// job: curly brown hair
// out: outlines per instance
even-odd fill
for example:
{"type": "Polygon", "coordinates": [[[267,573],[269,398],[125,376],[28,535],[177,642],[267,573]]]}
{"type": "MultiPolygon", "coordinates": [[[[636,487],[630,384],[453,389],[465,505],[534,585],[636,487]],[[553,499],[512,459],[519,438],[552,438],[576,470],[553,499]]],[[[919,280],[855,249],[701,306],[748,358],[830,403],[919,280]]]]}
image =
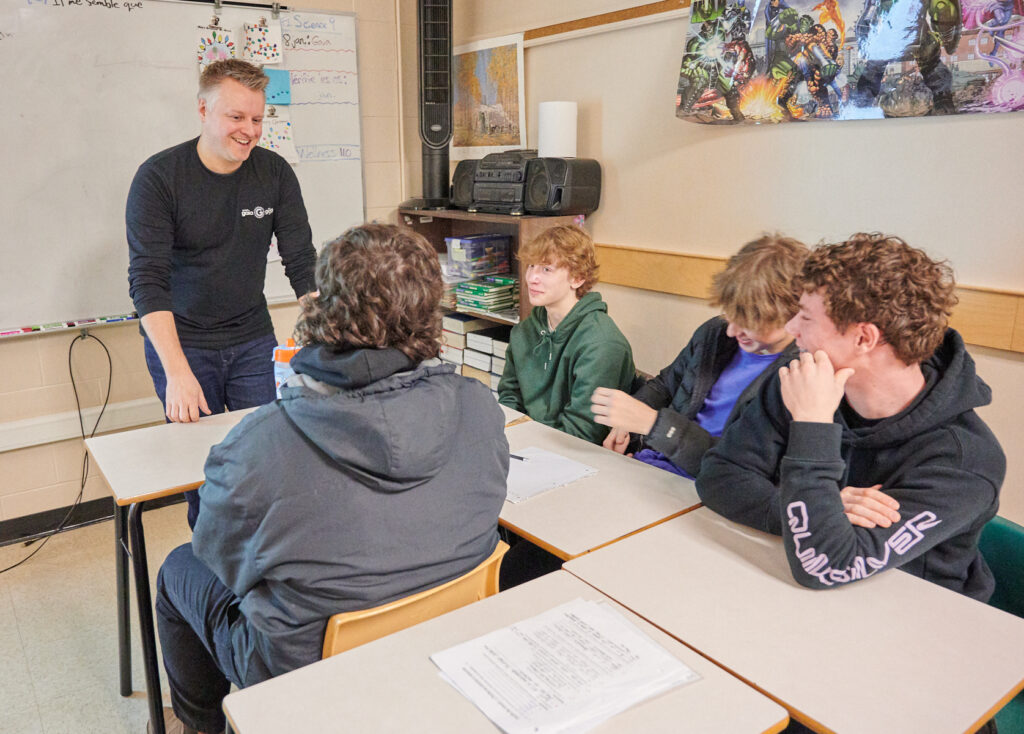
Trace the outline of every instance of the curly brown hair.
{"type": "Polygon", "coordinates": [[[749,242],[730,258],[725,269],[714,276],[711,289],[711,305],[722,308],[727,320],[743,327],[757,330],[781,327],[795,315],[799,308],[800,284],[797,277],[808,254],[808,248],[797,240],[776,234],[767,235],[749,242]]]}
{"type": "Polygon", "coordinates": [[[324,344],[342,348],[396,348],[416,362],[438,356],[441,330],[440,300],[443,288],[437,253],[421,234],[394,225],[367,224],[350,229],[323,247],[317,259],[315,279],[320,292],[300,300],[301,310],[295,329],[295,339],[300,344],[324,344]]]}
{"type": "Polygon", "coordinates": [[[918,363],[930,357],[943,339],[952,310],[958,301],[953,271],[946,261],[934,261],[922,250],[910,247],[902,238],[875,233],[855,233],[845,242],[817,247],[805,262],[801,276],[803,291],[818,292],[823,296],[826,313],[840,332],[857,323],[871,323],[878,327],[885,342],[891,346],[896,356],[906,364],[918,363]]]}
{"type": "Polygon", "coordinates": [[[571,279],[582,279],[583,283],[576,291],[577,297],[581,297],[591,290],[598,279],[598,268],[593,240],[583,229],[573,225],[557,225],[544,231],[519,250],[518,256],[521,263],[525,265],[536,265],[551,264],[557,267],[567,267],[571,279]]]}
{"type": "Polygon", "coordinates": [[[265,74],[261,67],[239,59],[223,59],[212,63],[205,67],[200,75],[198,97],[209,102],[211,94],[215,94],[224,80],[230,78],[255,92],[264,92],[270,78],[265,74]]]}

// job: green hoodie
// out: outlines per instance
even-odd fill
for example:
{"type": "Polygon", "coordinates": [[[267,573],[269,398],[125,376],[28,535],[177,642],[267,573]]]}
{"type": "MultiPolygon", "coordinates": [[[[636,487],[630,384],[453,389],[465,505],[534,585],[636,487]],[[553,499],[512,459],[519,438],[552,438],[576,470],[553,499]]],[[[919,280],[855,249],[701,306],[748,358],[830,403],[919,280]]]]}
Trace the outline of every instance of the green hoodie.
{"type": "Polygon", "coordinates": [[[607,307],[598,293],[590,292],[580,299],[553,332],[549,329],[546,308],[535,307],[527,319],[512,329],[503,375],[498,387],[500,403],[526,413],[533,419],[595,443],[600,443],[607,435],[609,427],[595,424],[591,410],[591,395],[597,387],[608,387],[629,392],[635,373],[630,345],[607,313],[607,307]]]}

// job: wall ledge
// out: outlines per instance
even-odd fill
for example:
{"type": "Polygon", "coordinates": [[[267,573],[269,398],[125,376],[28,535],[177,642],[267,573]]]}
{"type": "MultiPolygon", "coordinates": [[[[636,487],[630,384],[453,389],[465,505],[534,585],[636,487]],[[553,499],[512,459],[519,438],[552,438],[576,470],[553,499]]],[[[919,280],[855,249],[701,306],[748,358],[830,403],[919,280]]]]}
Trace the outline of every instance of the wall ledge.
{"type": "MultiPolygon", "coordinates": [[[[33,446],[81,437],[81,430],[77,411],[69,411],[14,421],[0,423],[0,453],[33,446]]],[[[159,399],[154,396],[146,398],[109,404],[104,412],[98,431],[102,433],[164,421],[164,411],[159,399]]],[[[83,409],[82,414],[86,430],[90,429],[100,412],[100,406],[83,409]]]]}
{"type": "MultiPolygon", "coordinates": [[[[727,258],[613,244],[596,244],[600,282],[704,299],[708,299],[712,277],[724,267],[727,258]]],[[[957,291],[959,302],[950,320],[950,326],[958,330],[967,343],[1006,351],[1024,353],[1024,294],[975,286],[959,285],[957,291]]]]}

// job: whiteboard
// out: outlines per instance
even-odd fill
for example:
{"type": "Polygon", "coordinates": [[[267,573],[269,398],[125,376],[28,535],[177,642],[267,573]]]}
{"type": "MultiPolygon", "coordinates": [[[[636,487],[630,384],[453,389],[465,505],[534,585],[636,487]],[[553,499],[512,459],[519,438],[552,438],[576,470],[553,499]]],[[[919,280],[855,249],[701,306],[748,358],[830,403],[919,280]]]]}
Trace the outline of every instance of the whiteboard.
{"type": "MultiPolygon", "coordinates": [[[[0,185],[0,328],[64,322],[134,312],[127,283],[128,256],[124,217],[127,192],[138,166],[152,154],[197,136],[198,27],[211,23],[212,5],[161,0],[0,0],[0,139],[2,146],[0,185]]],[[[290,69],[294,102],[288,108],[299,160],[295,165],[317,248],[364,218],[355,15],[296,11],[280,13],[285,52],[281,68],[290,69]]],[[[240,48],[244,41],[244,24],[270,17],[269,10],[223,6],[219,25],[234,32],[240,48]]],[[[269,262],[265,292],[269,302],[295,299],[279,260],[269,262]]]]}

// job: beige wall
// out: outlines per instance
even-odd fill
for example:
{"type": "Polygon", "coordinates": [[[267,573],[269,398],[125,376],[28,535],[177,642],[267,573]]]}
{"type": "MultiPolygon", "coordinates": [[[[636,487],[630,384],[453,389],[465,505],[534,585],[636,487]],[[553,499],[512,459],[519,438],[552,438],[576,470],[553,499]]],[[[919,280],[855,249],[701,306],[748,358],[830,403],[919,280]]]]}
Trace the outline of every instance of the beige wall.
{"type": "MultiPolygon", "coordinates": [[[[395,207],[401,196],[399,68],[396,0],[310,0],[303,8],[357,13],[365,201],[367,219],[393,220],[395,207]]],[[[75,410],[75,404],[68,368],[67,348],[77,332],[70,332],[0,339],[0,425],[75,410]]],[[[83,448],[80,438],[0,453],[0,521],[68,505],[78,494],[83,448]]],[[[137,400],[155,395],[146,367],[137,322],[98,328],[92,332],[109,347],[113,364],[112,402],[137,400]]],[[[75,374],[83,407],[100,405],[106,388],[107,360],[98,344],[92,340],[75,347],[75,374]]],[[[296,311],[293,305],[272,308],[276,332],[281,340],[290,334],[296,311]]],[[[109,496],[105,483],[93,470],[85,491],[85,500],[109,496]]]]}
{"type": "MultiPolygon", "coordinates": [[[[953,260],[963,283],[1020,290],[1024,265],[1014,249],[1020,238],[1001,209],[1016,211],[1014,193],[1024,190],[1024,166],[1007,164],[1004,139],[1020,124],[1020,115],[748,128],[709,128],[675,120],[670,106],[686,21],[670,21],[531,48],[526,51],[528,133],[534,129],[538,101],[570,98],[580,102],[579,155],[601,159],[605,173],[604,198],[590,225],[598,241],[723,255],[762,230],[778,229],[812,242],[868,227],[892,231],[953,260]]],[[[358,13],[360,81],[367,218],[392,220],[397,202],[421,192],[416,111],[415,0],[319,0],[308,7],[358,13]]],[[[0,340],[0,423],[74,410],[65,354],[73,333],[0,340]]],[[[640,368],[653,372],[670,361],[695,327],[714,312],[702,301],[613,286],[599,287],[632,345],[640,368]]],[[[81,441],[62,442],[0,453],[0,521],[65,505],[77,494],[81,441]]],[[[1002,513],[1024,523],[1024,439],[1017,427],[1016,407],[1024,396],[1024,356],[973,347],[981,373],[993,387],[997,403],[981,412],[1002,440],[1010,461],[1002,513]]],[[[639,4],[612,0],[521,1],[455,0],[456,43],[520,31],[639,4]]],[[[133,400],[153,395],[135,324],[102,328],[94,332],[110,347],[115,371],[113,400],[133,400]]],[[[106,368],[95,343],[76,350],[76,369],[84,405],[98,405],[106,368]]],[[[279,340],[287,337],[294,319],[295,307],[277,307],[272,311],[279,340]]],[[[87,498],[105,496],[105,487],[95,478],[87,488],[87,498]]]]}
{"type": "MultiPolygon", "coordinates": [[[[779,230],[812,243],[840,238],[856,230],[875,229],[896,233],[936,255],[949,258],[964,285],[1024,291],[1024,257],[1020,256],[1019,192],[1024,190],[1024,166],[1007,159],[1007,142],[1021,126],[1021,114],[753,127],[710,127],[675,119],[673,101],[687,20],[675,19],[533,46],[525,50],[528,143],[533,146],[539,101],[574,100],[579,104],[578,155],[600,159],[604,173],[602,204],[588,224],[598,242],[724,256],[764,230],[779,230]]],[[[599,289],[632,345],[639,368],[654,372],[669,362],[697,325],[714,312],[702,301],[604,284],[599,289]]],[[[993,388],[995,404],[980,411],[999,437],[1008,456],[1009,470],[1003,493],[1002,514],[1024,523],[1024,440],[1017,415],[1024,388],[1024,356],[972,346],[981,374],[993,388]]],[[[519,32],[643,3],[528,0],[513,3],[455,0],[455,43],[519,32]]],[[[406,40],[403,2],[403,66],[415,69],[415,49],[406,40]]],[[[419,191],[417,154],[408,159],[405,176],[419,191]]],[[[406,107],[404,139],[416,141],[415,118],[406,107]]],[[[402,95],[414,99],[414,78],[407,77],[402,95]]]]}

